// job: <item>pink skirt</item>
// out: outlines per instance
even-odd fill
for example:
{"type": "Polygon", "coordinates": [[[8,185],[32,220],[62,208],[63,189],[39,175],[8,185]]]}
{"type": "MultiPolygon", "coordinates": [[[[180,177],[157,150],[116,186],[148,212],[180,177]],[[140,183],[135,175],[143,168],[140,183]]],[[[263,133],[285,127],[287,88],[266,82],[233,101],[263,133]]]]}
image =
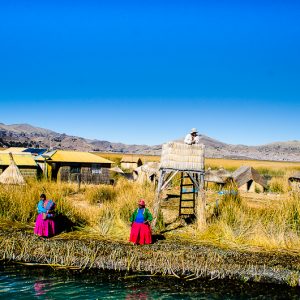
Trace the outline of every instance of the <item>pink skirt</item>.
{"type": "Polygon", "coordinates": [[[150,244],[152,243],[152,239],[151,228],[148,224],[138,223],[134,222],[132,225],[131,230],[130,237],[129,241],[134,243],[137,244],[143,245],[144,244],[150,244]]]}
{"type": "Polygon", "coordinates": [[[42,214],[38,214],[35,225],[34,232],[37,235],[44,237],[50,237],[55,235],[55,223],[53,219],[48,219],[44,220],[43,218],[43,214],[41,213],[42,214]]]}

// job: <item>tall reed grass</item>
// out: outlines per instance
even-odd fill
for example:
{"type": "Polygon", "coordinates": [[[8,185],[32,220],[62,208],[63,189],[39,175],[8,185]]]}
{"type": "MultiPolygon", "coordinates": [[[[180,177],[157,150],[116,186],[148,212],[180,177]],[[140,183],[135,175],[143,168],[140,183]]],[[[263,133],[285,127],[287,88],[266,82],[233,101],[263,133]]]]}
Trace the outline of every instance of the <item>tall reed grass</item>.
{"type": "MultiPolygon", "coordinates": [[[[155,192],[153,188],[148,185],[142,185],[120,178],[115,186],[83,186],[79,192],[76,185],[43,181],[31,181],[25,186],[20,187],[0,186],[0,218],[6,220],[33,224],[37,215],[36,205],[42,192],[57,203],[57,211],[65,216],[76,224],[81,225],[81,229],[85,232],[119,240],[128,240],[130,228],[129,217],[137,206],[137,202],[141,198],[145,199],[147,206],[152,211],[155,192]]],[[[290,249],[300,249],[300,193],[289,193],[283,185],[284,197],[280,200],[269,200],[263,205],[256,207],[251,206],[238,194],[225,194],[220,201],[220,205],[208,219],[208,228],[203,232],[198,232],[194,225],[188,226],[175,233],[177,238],[186,238],[190,241],[215,243],[225,245],[248,246],[257,246],[269,249],[281,248],[290,249]]],[[[175,236],[171,234],[166,234],[167,239],[175,236]]]]}
{"type": "Polygon", "coordinates": [[[57,183],[45,181],[29,181],[27,185],[23,186],[6,186],[0,185],[0,217],[6,220],[27,223],[31,223],[35,221],[37,213],[37,204],[41,193],[45,193],[47,198],[55,200],[57,212],[66,217],[75,224],[82,226],[84,230],[95,232],[102,235],[110,235],[123,239],[128,238],[129,230],[129,219],[132,212],[137,207],[137,203],[140,198],[145,199],[147,206],[152,207],[152,202],[154,198],[154,190],[147,185],[141,185],[130,182],[125,179],[121,178],[115,186],[100,185],[98,186],[84,186],[78,193],[76,184],[61,183],[57,183]]]}
{"type": "Polygon", "coordinates": [[[23,222],[34,222],[37,212],[36,207],[41,193],[45,193],[48,199],[53,199],[56,203],[58,211],[66,215],[71,216],[72,214],[72,207],[68,201],[65,201],[65,198],[76,190],[76,185],[64,184],[58,184],[53,182],[31,180],[24,186],[10,186],[0,185],[0,216],[5,219],[23,222]]]}

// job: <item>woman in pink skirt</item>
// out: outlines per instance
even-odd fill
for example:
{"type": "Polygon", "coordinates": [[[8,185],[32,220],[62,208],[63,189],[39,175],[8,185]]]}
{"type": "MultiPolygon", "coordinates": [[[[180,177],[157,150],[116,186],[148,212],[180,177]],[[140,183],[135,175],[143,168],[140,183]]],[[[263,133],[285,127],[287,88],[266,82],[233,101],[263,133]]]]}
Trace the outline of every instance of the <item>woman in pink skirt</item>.
{"type": "Polygon", "coordinates": [[[151,214],[149,210],[145,207],[145,202],[142,198],[138,203],[138,207],[133,213],[130,219],[132,223],[131,228],[130,238],[130,242],[131,242],[135,244],[151,244],[152,242],[152,237],[150,223],[153,219],[151,214]]]}
{"type": "Polygon", "coordinates": [[[47,200],[45,194],[41,194],[40,199],[37,206],[38,214],[35,225],[34,232],[37,235],[43,237],[50,237],[54,235],[55,235],[55,229],[54,214],[55,204],[51,199],[47,200]]]}

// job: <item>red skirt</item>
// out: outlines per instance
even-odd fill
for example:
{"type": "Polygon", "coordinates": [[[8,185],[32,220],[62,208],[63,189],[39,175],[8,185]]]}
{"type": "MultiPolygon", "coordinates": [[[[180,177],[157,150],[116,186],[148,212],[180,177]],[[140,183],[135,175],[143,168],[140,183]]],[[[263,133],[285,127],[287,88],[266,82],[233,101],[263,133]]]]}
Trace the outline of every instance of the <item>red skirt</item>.
{"type": "Polygon", "coordinates": [[[138,223],[134,222],[132,225],[131,230],[130,237],[129,241],[134,243],[137,244],[143,245],[144,244],[150,244],[152,243],[152,239],[151,228],[148,224],[138,223]]]}

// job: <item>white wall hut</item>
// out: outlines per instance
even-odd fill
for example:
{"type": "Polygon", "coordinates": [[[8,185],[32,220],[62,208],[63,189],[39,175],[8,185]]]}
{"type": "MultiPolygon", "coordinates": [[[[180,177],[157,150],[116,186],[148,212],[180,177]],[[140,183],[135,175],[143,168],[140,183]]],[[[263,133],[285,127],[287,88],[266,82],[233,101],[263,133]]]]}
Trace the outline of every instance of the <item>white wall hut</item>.
{"type": "Polygon", "coordinates": [[[240,191],[251,192],[259,191],[262,192],[267,188],[267,182],[258,172],[258,171],[253,168],[249,166],[241,166],[240,168],[235,171],[232,175],[233,179],[237,185],[237,186],[240,191]]]}
{"type": "Polygon", "coordinates": [[[136,168],[141,166],[142,165],[142,161],[141,158],[135,155],[124,155],[121,160],[121,168],[124,169],[130,170],[136,169],[136,168]]]}
{"type": "Polygon", "coordinates": [[[289,184],[293,190],[300,190],[300,172],[298,172],[294,174],[290,177],[288,179],[289,184]]]}

